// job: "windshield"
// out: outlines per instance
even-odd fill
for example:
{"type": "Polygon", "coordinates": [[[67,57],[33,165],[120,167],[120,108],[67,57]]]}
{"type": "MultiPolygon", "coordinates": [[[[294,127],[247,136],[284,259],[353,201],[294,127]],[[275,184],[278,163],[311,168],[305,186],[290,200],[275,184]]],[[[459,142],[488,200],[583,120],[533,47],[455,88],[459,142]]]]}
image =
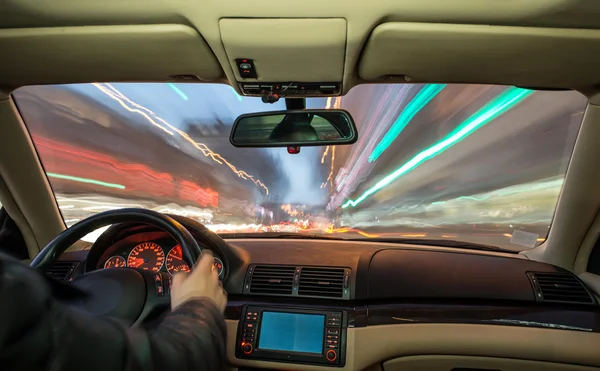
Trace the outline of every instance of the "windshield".
{"type": "Polygon", "coordinates": [[[239,114],[285,109],[284,101],[267,105],[259,98],[238,96],[228,84],[118,84],[97,83],[88,84],[24,87],[14,93],[15,101],[30,132],[68,227],[94,213],[117,208],[138,207],[187,216],[202,222],[219,234],[277,232],[315,234],[347,238],[415,238],[456,240],[497,246],[505,249],[523,250],[545,241],[587,101],[577,92],[537,92],[511,87],[475,85],[360,85],[341,98],[307,98],[307,108],[344,108],[352,114],[359,132],[359,141],[351,146],[304,147],[299,154],[288,154],[285,148],[234,148],[229,141],[230,126],[239,114]]]}

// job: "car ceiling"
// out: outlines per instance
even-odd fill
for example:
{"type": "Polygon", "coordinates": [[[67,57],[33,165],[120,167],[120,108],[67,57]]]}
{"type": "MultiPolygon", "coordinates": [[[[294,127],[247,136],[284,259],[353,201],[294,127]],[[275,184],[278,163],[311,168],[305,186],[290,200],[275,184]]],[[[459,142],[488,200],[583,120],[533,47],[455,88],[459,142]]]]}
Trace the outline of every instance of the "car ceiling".
{"type": "Polygon", "coordinates": [[[121,2],[109,0],[99,3],[58,1],[10,0],[0,4],[0,48],[3,52],[0,73],[0,85],[7,92],[21,85],[102,81],[174,81],[174,75],[197,75],[201,81],[230,82],[237,90],[238,72],[233,68],[234,58],[251,58],[255,60],[259,81],[343,81],[343,93],[359,82],[415,82],[492,83],[530,87],[587,89],[600,82],[600,70],[594,67],[600,62],[600,8],[595,0],[457,0],[450,2],[443,0],[375,0],[349,3],[341,0],[304,0],[300,2],[254,2],[210,0],[188,1],[139,1],[121,2]]]}
{"type": "MultiPolygon", "coordinates": [[[[232,61],[238,57],[255,59],[259,80],[342,81],[344,94],[354,85],[369,82],[400,82],[491,83],[543,88],[574,88],[588,95],[590,103],[557,210],[557,215],[548,242],[528,253],[529,257],[571,268],[580,244],[597,213],[597,188],[600,178],[594,171],[599,148],[596,144],[599,96],[600,64],[600,8],[596,0],[380,0],[350,2],[339,0],[304,0],[300,2],[254,2],[211,0],[148,0],[88,2],[23,0],[5,0],[0,3],[0,91],[6,94],[23,85],[87,82],[148,81],[175,81],[174,75],[197,75],[199,80],[231,84],[239,92],[236,82],[240,80],[232,61]]],[[[23,124],[15,114],[14,103],[0,96],[0,118],[5,129],[4,158],[20,158],[20,163],[6,162],[0,172],[6,185],[0,182],[0,190],[21,229],[37,231],[36,241],[27,244],[40,247],[64,227],[50,189],[23,124]],[[28,191],[15,192],[13,206],[10,189],[19,189],[19,184],[29,184],[28,191]],[[21,172],[15,170],[24,166],[33,171],[21,172]]]]}

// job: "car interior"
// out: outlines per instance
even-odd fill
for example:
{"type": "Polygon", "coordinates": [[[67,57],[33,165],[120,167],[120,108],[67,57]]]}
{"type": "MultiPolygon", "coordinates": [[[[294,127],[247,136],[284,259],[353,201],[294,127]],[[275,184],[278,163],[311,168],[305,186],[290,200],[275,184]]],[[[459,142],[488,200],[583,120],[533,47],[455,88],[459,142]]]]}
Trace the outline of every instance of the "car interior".
{"type": "MultiPolygon", "coordinates": [[[[111,308],[94,301],[80,303],[82,309],[99,316],[117,317],[132,327],[155,324],[169,307],[169,286],[173,272],[189,271],[204,249],[211,250],[229,300],[225,311],[228,333],[227,358],[232,370],[367,370],[371,371],[600,370],[600,5],[596,0],[412,0],[253,2],[234,0],[91,2],[10,0],[0,3],[0,247],[53,279],[106,295],[107,280],[120,282],[111,308]],[[423,231],[389,235],[372,226],[387,218],[400,218],[404,209],[385,209],[367,221],[363,211],[392,198],[418,198],[409,207],[433,206],[417,216],[433,220],[432,210],[461,214],[462,201],[476,193],[461,193],[461,200],[427,199],[383,186],[408,187],[419,182],[402,174],[418,171],[401,166],[385,177],[337,165],[331,155],[351,159],[380,135],[383,119],[367,125],[368,117],[379,117],[378,104],[398,105],[380,89],[437,89],[430,124],[443,121],[435,112],[453,112],[465,125],[454,128],[439,127],[448,138],[429,148],[459,160],[458,145],[477,145],[481,154],[470,159],[491,171],[508,161],[495,150],[494,137],[513,154],[505,179],[486,177],[488,183],[526,175],[529,163],[512,142],[539,154],[554,150],[566,159],[548,214],[540,232],[530,233],[503,222],[490,222],[490,233],[478,224],[500,214],[480,209],[464,218],[464,231],[433,236],[443,223],[423,231]],[[178,207],[149,208],[134,180],[165,193],[175,168],[192,160],[175,158],[172,170],[154,167],[161,159],[158,141],[144,149],[154,160],[126,167],[87,145],[86,139],[121,148],[134,144],[150,129],[177,141],[180,152],[195,153],[227,174],[188,170],[204,180],[185,204],[229,221],[248,206],[256,209],[228,224],[251,225],[265,233],[224,233],[218,223],[178,207]],[[275,150],[289,162],[314,154],[325,175],[320,186],[330,201],[318,218],[336,220],[326,227],[299,227],[288,233],[276,217],[309,197],[296,187],[296,202],[277,201],[277,162],[264,162],[257,154],[275,150]],[[227,109],[236,112],[223,135],[187,134],[173,122],[176,98],[190,110],[227,109]],[[553,134],[543,130],[529,137],[511,133],[512,124],[533,125],[570,103],[578,107],[559,116],[578,120],[566,150],[560,142],[533,142],[553,134]],[[450,107],[476,89],[488,117],[468,120],[472,112],[450,107]],[[83,171],[95,166],[90,159],[112,164],[96,174],[122,173],[134,182],[88,180],[83,171]],[[302,135],[277,138],[270,132],[296,115],[302,115],[302,135]],[[369,184],[344,193],[331,176],[344,173],[369,184]],[[163,99],[164,110],[139,104],[161,86],[174,97],[163,99]],[[500,116],[503,123],[475,140],[468,131],[500,116]],[[112,116],[84,102],[95,94],[104,94],[104,107],[123,112],[112,116]],[[505,110],[524,99],[537,102],[532,110],[505,110]],[[191,88],[212,96],[209,104],[195,103],[191,88]],[[242,168],[246,162],[275,175],[265,178],[242,168]],[[118,191],[132,189],[126,205],[115,207],[118,191]],[[363,116],[355,106],[370,98],[373,106],[363,116]],[[486,243],[485,233],[497,234],[506,244],[486,243]],[[50,129],[51,121],[70,123],[67,130],[50,129]],[[108,191],[99,208],[95,186],[108,191]],[[102,123],[96,131],[89,131],[89,122],[102,123]],[[101,135],[112,130],[117,134],[109,140],[101,135]],[[238,182],[252,191],[236,191],[238,182]],[[146,87],[134,92],[128,83],[146,87]],[[22,241],[22,252],[10,250],[22,241]],[[86,187],[86,197],[74,187],[86,187]],[[478,238],[467,241],[461,232],[478,238]]],[[[452,175],[468,183],[480,171],[466,166],[452,175]]],[[[434,152],[410,152],[416,166],[431,160],[434,152]]],[[[393,146],[364,164],[380,162],[401,146],[393,146]]],[[[300,160],[290,163],[291,172],[303,173],[300,160]]],[[[402,146],[426,147],[409,139],[402,146]]],[[[547,192],[542,188],[529,188],[530,194],[547,192]]]]}

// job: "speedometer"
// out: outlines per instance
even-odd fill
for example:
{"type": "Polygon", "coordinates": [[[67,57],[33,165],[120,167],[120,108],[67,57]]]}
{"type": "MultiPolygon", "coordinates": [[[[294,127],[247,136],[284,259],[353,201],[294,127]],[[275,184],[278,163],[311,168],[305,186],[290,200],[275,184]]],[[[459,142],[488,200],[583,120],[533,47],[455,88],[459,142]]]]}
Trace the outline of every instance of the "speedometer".
{"type": "Polygon", "coordinates": [[[178,272],[190,272],[190,268],[188,264],[183,261],[182,249],[180,245],[177,245],[171,249],[167,256],[166,264],[167,270],[171,275],[173,275],[178,272]]]}
{"type": "Polygon", "coordinates": [[[158,244],[151,242],[147,242],[138,245],[133,248],[128,257],[127,263],[128,267],[137,268],[154,272],[158,272],[163,265],[165,260],[164,251],[158,244]]]}

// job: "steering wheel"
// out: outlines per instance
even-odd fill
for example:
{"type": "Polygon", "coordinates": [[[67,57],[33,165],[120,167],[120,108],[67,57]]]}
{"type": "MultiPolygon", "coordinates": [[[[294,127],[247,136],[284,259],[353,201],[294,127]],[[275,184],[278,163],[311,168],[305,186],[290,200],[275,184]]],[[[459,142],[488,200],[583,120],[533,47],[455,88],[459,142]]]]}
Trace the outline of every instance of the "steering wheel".
{"type": "MultiPolygon", "coordinates": [[[[132,268],[114,268],[93,271],[76,277],[71,284],[88,293],[88,297],[74,302],[73,304],[92,314],[119,318],[129,325],[139,324],[150,315],[169,306],[170,302],[170,277],[168,273],[144,271],[132,268]]],[[[97,229],[108,225],[125,222],[140,222],[160,228],[171,235],[181,245],[183,258],[191,268],[201,255],[201,249],[196,241],[189,231],[173,218],[151,210],[132,208],[112,210],[96,214],[79,222],[56,236],[33,260],[30,265],[44,274],[72,244],[79,240],[87,234],[97,229]]]]}

